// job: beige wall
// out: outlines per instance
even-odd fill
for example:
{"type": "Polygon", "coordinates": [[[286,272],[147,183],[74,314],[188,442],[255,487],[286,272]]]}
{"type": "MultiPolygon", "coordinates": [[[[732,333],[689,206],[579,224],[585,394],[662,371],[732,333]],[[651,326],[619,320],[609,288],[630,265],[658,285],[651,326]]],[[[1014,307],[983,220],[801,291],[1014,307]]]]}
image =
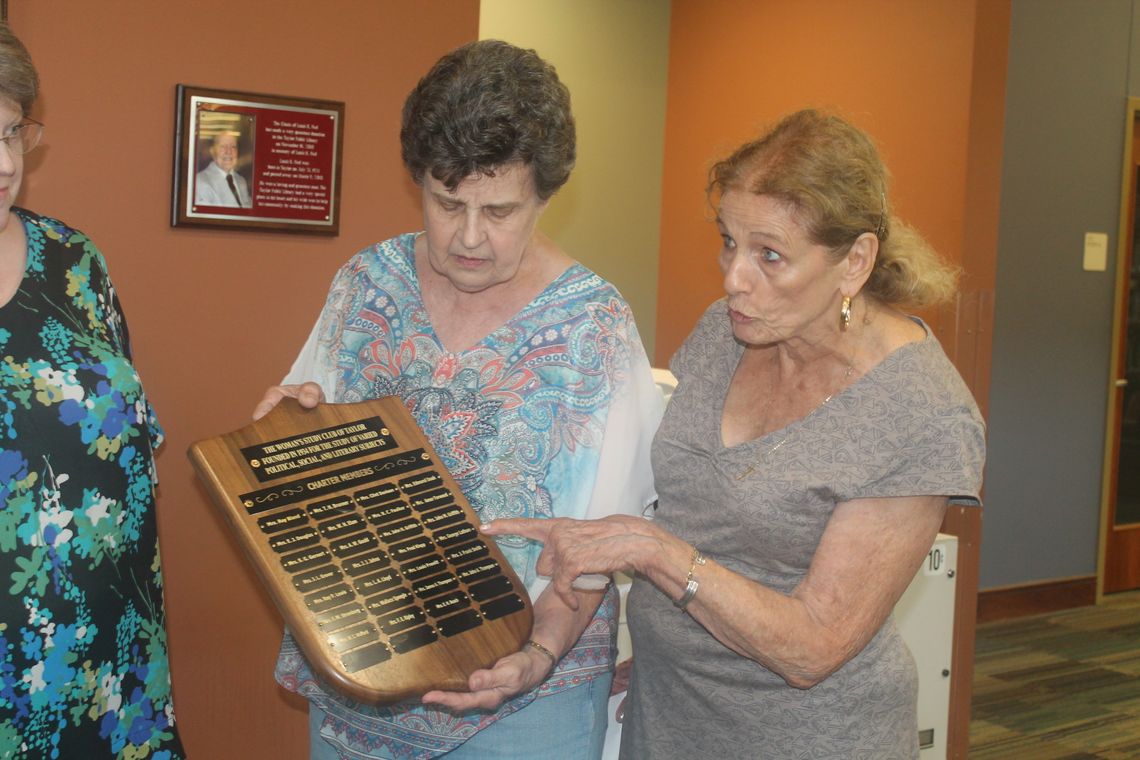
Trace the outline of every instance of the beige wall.
{"type": "Polygon", "coordinates": [[[632,306],[648,353],[654,355],[662,166],[670,2],[655,0],[481,0],[479,38],[496,38],[534,49],[553,64],[570,90],[578,129],[578,164],[569,182],[552,201],[540,226],[572,256],[616,285],[632,306]]]}

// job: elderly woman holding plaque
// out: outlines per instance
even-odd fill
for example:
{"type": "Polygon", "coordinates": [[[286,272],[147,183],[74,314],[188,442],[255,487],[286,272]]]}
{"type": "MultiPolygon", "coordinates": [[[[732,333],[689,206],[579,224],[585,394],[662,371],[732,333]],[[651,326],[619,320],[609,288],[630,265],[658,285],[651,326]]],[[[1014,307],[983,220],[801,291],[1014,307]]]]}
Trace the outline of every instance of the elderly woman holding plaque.
{"type": "Polygon", "coordinates": [[[622,758],[870,758],[888,760],[918,757],[916,665],[889,616],[936,536],[949,500],[977,505],[984,454],[984,426],[971,395],[928,327],[902,309],[937,302],[953,293],[955,275],[917,235],[891,217],[884,168],[868,136],[838,117],[806,110],[789,116],[762,138],[744,145],[713,168],[711,185],[726,297],[710,306],[670,364],[679,381],[653,446],[653,463],[660,500],[654,521],[617,516],[593,522],[505,520],[483,528],[490,535],[523,534],[546,543],[537,570],[555,575],[552,584],[572,607],[571,581],[581,572],[635,572],[628,608],[634,658],[622,743],[622,758]]]}
{"type": "MultiPolygon", "coordinates": [[[[422,194],[425,231],[400,235],[361,251],[336,274],[323,312],[283,385],[270,389],[254,414],[257,418],[287,395],[310,407],[319,401],[352,402],[393,395],[401,397],[483,521],[510,517],[587,519],[620,513],[638,514],[654,498],[647,447],[659,419],[661,402],[629,306],[613,286],[575,261],[536,228],[546,204],[568,177],[575,160],[575,133],[568,92],[551,67],[533,52],[492,40],[467,45],[443,57],[410,94],[404,106],[401,136],[403,160],[422,194]]],[[[499,545],[534,600],[533,638],[521,650],[470,676],[468,692],[428,692],[420,702],[381,707],[353,703],[317,679],[288,636],[278,663],[278,682],[310,699],[313,758],[475,758],[598,757],[603,742],[614,655],[617,594],[603,582],[568,592],[573,602],[546,589],[535,568],[539,548],[525,539],[504,536],[499,545]]]]}

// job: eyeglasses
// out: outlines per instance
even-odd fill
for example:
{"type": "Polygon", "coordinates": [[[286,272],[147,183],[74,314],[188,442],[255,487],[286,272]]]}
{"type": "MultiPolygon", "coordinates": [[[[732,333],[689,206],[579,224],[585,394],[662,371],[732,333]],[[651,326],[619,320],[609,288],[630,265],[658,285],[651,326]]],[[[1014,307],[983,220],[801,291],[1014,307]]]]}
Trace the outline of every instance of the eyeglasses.
{"type": "Polygon", "coordinates": [[[0,141],[6,144],[12,153],[20,155],[27,154],[38,145],[44,130],[44,124],[31,119],[27,119],[10,128],[8,133],[0,137],[0,141]]]}

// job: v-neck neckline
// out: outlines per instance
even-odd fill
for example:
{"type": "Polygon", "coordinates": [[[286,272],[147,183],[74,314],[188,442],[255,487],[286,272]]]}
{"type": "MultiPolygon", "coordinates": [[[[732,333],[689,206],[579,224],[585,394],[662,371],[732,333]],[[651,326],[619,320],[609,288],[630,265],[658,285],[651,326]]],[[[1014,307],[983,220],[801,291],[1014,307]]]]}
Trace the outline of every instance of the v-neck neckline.
{"type": "Polygon", "coordinates": [[[420,279],[416,260],[415,247],[417,239],[425,233],[421,232],[410,233],[406,239],[405,253],[415,290],[414,294],[424,313],[424,322],[433,340],[444,355],[457,357],[465,355],[484,346],[492,336],[519,321],[551,292],[562,286],[564,281],[582,272],[585,268],[580,262],[574,261],[548,283],[520,309],[501,323],[488,330],[484,335],[464,348],[453,350],[445,345],[436,327],[435,321],[424,297],[423,285],[420,279]]]}
{"type": "Polygon", "coordinates": [[[722,374],[716,394],[716,401],[714,433],[718,452],[742,451],[758,446],[762,447],[774,443],[777,448],[799,427],[817,415],[835,406],[837,402],[866,380],[876,374],[889,363],[896,361],[904,350],[912,347],[916,349],[927,344],[934,337],[930,327],[922,320],[909,315],[926,333],[921,340],[905,342],[891,351],[867,371],[844,388],[838,391],[803,416],[758,437],[747,439],[731,445],[726,445],[724,435],[724,409],[729,388],[746,349],[732,335],[730,330],[727,337],[733,344],[735,361],[729,363],[729,371],[722,374]]]}

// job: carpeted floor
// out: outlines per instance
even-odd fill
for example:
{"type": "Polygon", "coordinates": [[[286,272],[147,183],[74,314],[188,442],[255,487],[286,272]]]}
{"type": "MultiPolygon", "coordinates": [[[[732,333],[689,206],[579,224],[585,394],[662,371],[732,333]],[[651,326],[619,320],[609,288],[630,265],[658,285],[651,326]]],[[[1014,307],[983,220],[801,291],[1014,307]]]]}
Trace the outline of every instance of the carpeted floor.
{"type": "Polygon", "coordinates": [[[1108,596],[1104,605],[981,625],[977,631],[970,739],[970,760],[1002,759],[1063,760],[1108,759],[1133,760],[1140,757],[1140,591],[1108,596]]]}

